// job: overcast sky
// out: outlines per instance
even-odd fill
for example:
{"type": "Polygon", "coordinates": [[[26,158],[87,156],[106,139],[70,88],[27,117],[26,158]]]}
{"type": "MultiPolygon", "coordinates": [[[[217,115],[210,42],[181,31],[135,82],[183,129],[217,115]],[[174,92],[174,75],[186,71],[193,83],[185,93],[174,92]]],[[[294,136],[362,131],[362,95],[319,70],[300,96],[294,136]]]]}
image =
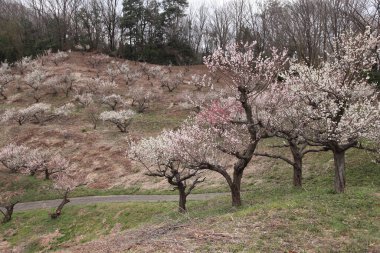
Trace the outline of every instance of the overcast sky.
{"type": "Polygon", "coordinates": [[[199,6],[203,3],[205,2],[209,5],[214,4],[220,4],[226,1],[224,0],[188,0],[190,6],[195,6],[193,7],[199,6]]]}

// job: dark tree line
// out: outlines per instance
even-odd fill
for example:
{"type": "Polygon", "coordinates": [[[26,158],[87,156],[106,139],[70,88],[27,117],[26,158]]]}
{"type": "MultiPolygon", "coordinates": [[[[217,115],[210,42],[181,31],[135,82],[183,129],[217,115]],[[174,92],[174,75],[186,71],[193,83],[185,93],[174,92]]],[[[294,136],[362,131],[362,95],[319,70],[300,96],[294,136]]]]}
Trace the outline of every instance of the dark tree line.
{"type": "Polygon", "coordinates": [[[376,31],[380,26],[380,0],[271,0],[267,1],[243,0],[231,0],[222,5],[212,5],[188,6],[187,0],[18,0],[0,0],[0,60],[14,61],[22,56],[39,54],[49,48],[57,50],[77,49],[104,52],[112,55],[135,60],[157,63],[189,64],[201,62],[202,57],[219,47],[225,48],[229,43],[236,41],[246,43],[257,41],[256,50],[266,52],[270,44],[280,48],[289,48],[291,54],[297,52],[298,58],[310,65],[318,65],[332,50],[334,43],[340,43],[333,39],[348,30],[363,32],[368,25],[376,31]]]}

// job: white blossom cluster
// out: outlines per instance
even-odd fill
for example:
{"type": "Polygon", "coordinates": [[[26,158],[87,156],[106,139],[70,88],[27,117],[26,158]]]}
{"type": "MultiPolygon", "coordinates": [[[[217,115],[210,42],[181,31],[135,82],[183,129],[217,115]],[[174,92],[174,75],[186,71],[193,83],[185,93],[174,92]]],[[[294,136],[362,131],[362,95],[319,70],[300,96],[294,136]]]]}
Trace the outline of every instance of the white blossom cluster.
{"type": "Polygon", "coordinates": [[[142,73],[138,71],[132,70],[127,63],[125,63],[120,66],[120,70],[126,84],[127,85],[132,85],[136,83],[142,77],[142,73]]]}
{"type": "Polygon", "coordinates": [[[190,85],[192,85],[199,91],[206,87],[213,88],[212,85],[212,80],[210,76],[209,78],[206,74],[204,75],[192,75],[191,78],[190,85]]]}
{"type": "Polygon", "coordinates": [[[99,54],[91,56],[88,62],[93,68],[97,68],[98,67],[102,64],[110,62],[111,58],[107,55],[103,54],[99,54]]]}
{"type": "Polygon", "coordinates": [[[69,54],[67,52],[59,51],[57,53],[51,54],[51,60],[56,66],[60,63],[68,59],[69,58],[69,54]]]}
{"type": "Polygon", "coordinates": [[[119,111],[106,111],[101,113],[99,117],[99,119],[105,121],[105,122],[109,122],[113,124],[122,132],[127,132],[128,128],[128,127],[131,123],[134,115],[135,115],[135,112],[131,110],[123,110],[119,111]]]}
{"type": "Polygon", "coordinates": [[[151,90],[147,90],[143,87],[137,87],[130,90],[129,95],[132,99],[132,106],[136,107],[136,112],[141,113],[142,113],[147,109],[148,109],[150,105],[153,101],[159,97],[160,91],[161,90],[154,90],[156,89],[151,90]]]}
{"type": "Polygon", "coordinates": [[[61,155],[47,151],[39,149],[32,149],[26,146],[18,145],[12,143],[0,149],[0,162],[8,169],[13,173],[21,173],[34,175],[37,173],[44,173],[45,178],[49,179],[49,176],[67,169],[70,167],[70,163],[64,158],[61,155]]]}
{"type": "Polygon", "coordinates": [[[117,63],[112,61],[107,67],[106,72],[106,73],[110,79],[111,82],[114,82],[117,77],[122,73],[121,68],[118,67],[117,63]]]}
{"type": "Polygon", "coordinates": [[[14,121],[21,125],[27,122],[42,124],[46,122],[54,119],[58,117],[67,116],[71,111],[74,105],[70,103],[56,108],[52,107],[50,104],[42,103],[37,103],[28,107],[20,109],[10,109],[6,111],[1,117],[2,122],[14,121]]]}
{"type": "Polygon", "coordinates": [[[110,109],[115,110],[116,110],[117,107],[121,105],[124,105],[125,103],[124,99],[120,95],[116,94],[110,94],[112,95],[107,95],[102,97],[101,102],[106,105],[110,107],[110,109]]]}
{"type": "Polygon", "coordinates": [[[166,88],[169,92],[173,92],[176,89],[182,84],[184,83],[184,73],[182,72],[178,72],[180,73],[175,74],[173,78],[172,76],[166,74],[160,75],[159,78],[160,85],[162,88],[166,88]]]}

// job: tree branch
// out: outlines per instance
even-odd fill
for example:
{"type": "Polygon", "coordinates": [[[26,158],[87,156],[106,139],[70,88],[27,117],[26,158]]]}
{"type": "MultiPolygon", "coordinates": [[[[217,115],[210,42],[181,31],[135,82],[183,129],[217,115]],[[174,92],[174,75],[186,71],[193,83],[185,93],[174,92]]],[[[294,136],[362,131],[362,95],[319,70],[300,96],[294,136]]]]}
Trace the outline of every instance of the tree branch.
{"type": "Polygon", "coordinates": [[[271,158],[278,159],[282,160],[291,165],[294,166],[295,163],[289,159],[279,155],[275,155],[266,153],[254,153],[255,156],[260,156],[267,157],[271,158]]]}

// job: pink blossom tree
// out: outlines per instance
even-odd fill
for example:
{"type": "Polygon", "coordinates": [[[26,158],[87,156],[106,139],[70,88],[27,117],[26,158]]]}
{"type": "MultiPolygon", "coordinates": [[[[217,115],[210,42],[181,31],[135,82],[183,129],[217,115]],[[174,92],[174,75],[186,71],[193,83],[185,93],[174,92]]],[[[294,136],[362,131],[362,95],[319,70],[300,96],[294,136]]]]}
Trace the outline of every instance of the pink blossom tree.
{"type": "Polygon", "coordinates": [[[241,206],[241,198],[240,194],[242,177],[245,169],[252,159],[257,146],[261,138],[266,134],[256,116],[258,108],[256,104],[257,95],[268,88],[269,85],[278,81],[279,74],[285,69],[287,61],[286,52],[280,54],[277,49],[272,49],[271,56],[267,57],[260,53],[256,53],[254,49],[255,44],[242,46],[236,45],[229,45],[226,50],[220,49],[216,50],[213,54],[205,58],[205,63],[212,72],[219,71],[225,73],[225,77],[230,79],[229,83],[228,81],[230,92],[233,96],[231,99],[223,103],[216,102],[208,108],[202,110],[197,117],[199,122],[207,127],[212,129],[220,139],[214,146],[224,154],[234,157],[233,174],[229,175],[225,167],[215,164],[204,162],[202,166],[219,173],[224,177],[230,186],[232,197],[232,206],[241,206]]]}

